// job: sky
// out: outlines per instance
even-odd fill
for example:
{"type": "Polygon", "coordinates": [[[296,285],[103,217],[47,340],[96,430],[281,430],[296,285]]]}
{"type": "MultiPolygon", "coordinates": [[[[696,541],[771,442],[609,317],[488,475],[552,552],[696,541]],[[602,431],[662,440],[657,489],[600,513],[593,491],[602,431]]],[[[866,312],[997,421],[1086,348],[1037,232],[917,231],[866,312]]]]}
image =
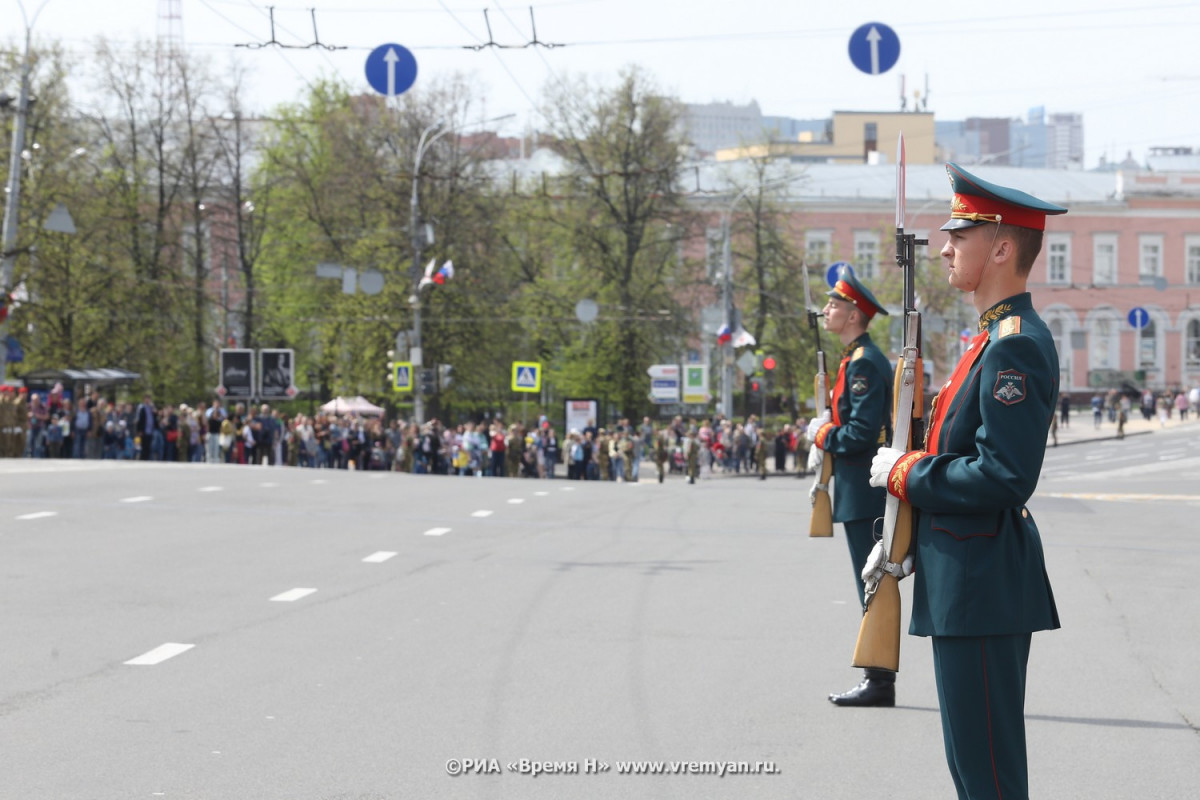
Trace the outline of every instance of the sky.
{"type": "Polygon", "coordinates": [[[512,136],[536,125],[545,85],[581,74],[599,85],[613,85],[622,67],[639,64],[659,88],[689,103],[757,101],[765,115],[826,119],[835,110],[899,110],[902,78],[910,110],[919,89],[939,121],[973,117],[1025,117],[1031,108],[1084,115],[1085,167],[1093,168],[1102,156],[1119,161],[1130,152],[1141,162],[1151,146],[1190,146],[1200,151],[1200,2],[1105,0],[1007,0],[1001,4],[947,2],[943,0],[824,2],[801,0],[503,0],[274,0],[275,41],[295,47],[237,47],[271,41],[268,2],[245,0],[0,0],[1,44],[18,47],[28,18],[36,40],[57,40],[79,57],[79,77],[87,79],[85,55],[97,35],[118,43],[153,39],[166,28],[174,4],[186,50],[209,59],[219,73],[236,64],[247,69],[249,106],[260,111],[301,98],[309,81],[336,75],[358,90],[371,91],[363,71],[367,55],[380,44],[401,44],[413,53],[419,69],[412,91],[459,73],[473,81],[486,107],[480,118],[515,114],[497,127],[512,136]],[[879,76],[862,73],[848,56],[851,33],[869,21],[888,25],[900,39],[900,56],[894,67],[879,76]],[[532,45],[531,6],[538,42],[555,47],[532,45]]]}

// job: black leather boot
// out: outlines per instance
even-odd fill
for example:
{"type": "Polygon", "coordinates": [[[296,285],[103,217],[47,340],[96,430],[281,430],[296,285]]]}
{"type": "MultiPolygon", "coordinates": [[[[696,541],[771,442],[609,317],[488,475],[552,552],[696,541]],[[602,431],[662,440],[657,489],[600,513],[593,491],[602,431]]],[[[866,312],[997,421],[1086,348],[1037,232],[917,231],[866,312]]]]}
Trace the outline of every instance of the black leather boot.
{"type": "Polygon", "coordinates": [[[895,707],[895,673],[887,670],[877,669],[865,669],[863,680],[855,687],[843,693],[829,695],[829,700],[836,705],[843,706],[872,707],[895,707]]]}

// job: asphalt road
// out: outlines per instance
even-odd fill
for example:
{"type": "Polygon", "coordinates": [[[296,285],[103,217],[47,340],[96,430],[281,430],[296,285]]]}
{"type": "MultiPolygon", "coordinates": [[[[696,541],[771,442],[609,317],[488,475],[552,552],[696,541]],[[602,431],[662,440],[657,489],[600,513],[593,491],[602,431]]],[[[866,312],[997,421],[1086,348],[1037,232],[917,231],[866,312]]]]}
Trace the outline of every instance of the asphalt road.
{"type": "MultiPolygon", "coordinates": [[[[824,698],[857,682],[849,663],[859,618],[844,541],[807,538],[806,482],[788,479],[616,484],[453,478],[244,467],[2,461],[0,470],[0,798],[256,798],[779,798],[951,798],[927,640],[904,636],[897,709],[838,709],[824,698]],[[764,767],[760,774],[622,774],[620,762],[660,762],[688,771],[764,767]],[[535,765],[577,772],[532,775],[535,765]]],[[[1194,579],[1200,551],[1200,437],[1182,430],[1051,449],[1033,509],[1043,533],[1063,629],[1034,636],[1027,704],[1031,783],[1035,798],[1194,797],[1200,753],[1200,690],[1194,677],[1200,646],[1194,579]]]]}

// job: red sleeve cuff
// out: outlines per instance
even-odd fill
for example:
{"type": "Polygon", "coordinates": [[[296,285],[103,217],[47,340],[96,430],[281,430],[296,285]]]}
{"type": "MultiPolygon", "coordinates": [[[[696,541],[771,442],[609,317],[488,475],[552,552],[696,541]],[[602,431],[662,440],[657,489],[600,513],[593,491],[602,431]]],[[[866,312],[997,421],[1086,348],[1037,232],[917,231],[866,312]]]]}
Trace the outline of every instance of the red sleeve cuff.
{"type": "Polygon", "coordinates": [[[888,492],[904,502],[909,502],[907,483],[911,469],[917,462],[928,455],[925,450],[908,452],[897,461],[890,471],[888,481],[888,492]]]}
{"type": "Polygon", "coordinates": [[[820,428],[818,430],[814,438],[814,444],[820,449],[825,450],[825,441],[831,430],[839,426],[832,422],[827,422],[820,428]]]}

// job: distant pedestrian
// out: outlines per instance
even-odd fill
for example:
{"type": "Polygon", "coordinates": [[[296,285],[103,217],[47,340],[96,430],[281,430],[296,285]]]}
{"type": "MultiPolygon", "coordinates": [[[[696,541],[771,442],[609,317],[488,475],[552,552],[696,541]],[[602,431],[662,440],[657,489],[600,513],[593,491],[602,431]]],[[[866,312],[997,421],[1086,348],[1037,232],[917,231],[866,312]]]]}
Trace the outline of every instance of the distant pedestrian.
{"type": "Polygon", "coordinates": [[[1070,400],[1070,396],[1064,393],[1061,398],[1060,405],[1061,410],[1060,415],[1060,423],[1063,428],[1069,428],[1070,400]]]}
{"type": "Polygon", "coordinates": [[[1098,392],[1091,397],[1091,405],[1093,413],[1094,428],[1098,429],[1101,424],[1103,413],[1103,409],[1104,401],[1099,392],[1098,392]]]}

